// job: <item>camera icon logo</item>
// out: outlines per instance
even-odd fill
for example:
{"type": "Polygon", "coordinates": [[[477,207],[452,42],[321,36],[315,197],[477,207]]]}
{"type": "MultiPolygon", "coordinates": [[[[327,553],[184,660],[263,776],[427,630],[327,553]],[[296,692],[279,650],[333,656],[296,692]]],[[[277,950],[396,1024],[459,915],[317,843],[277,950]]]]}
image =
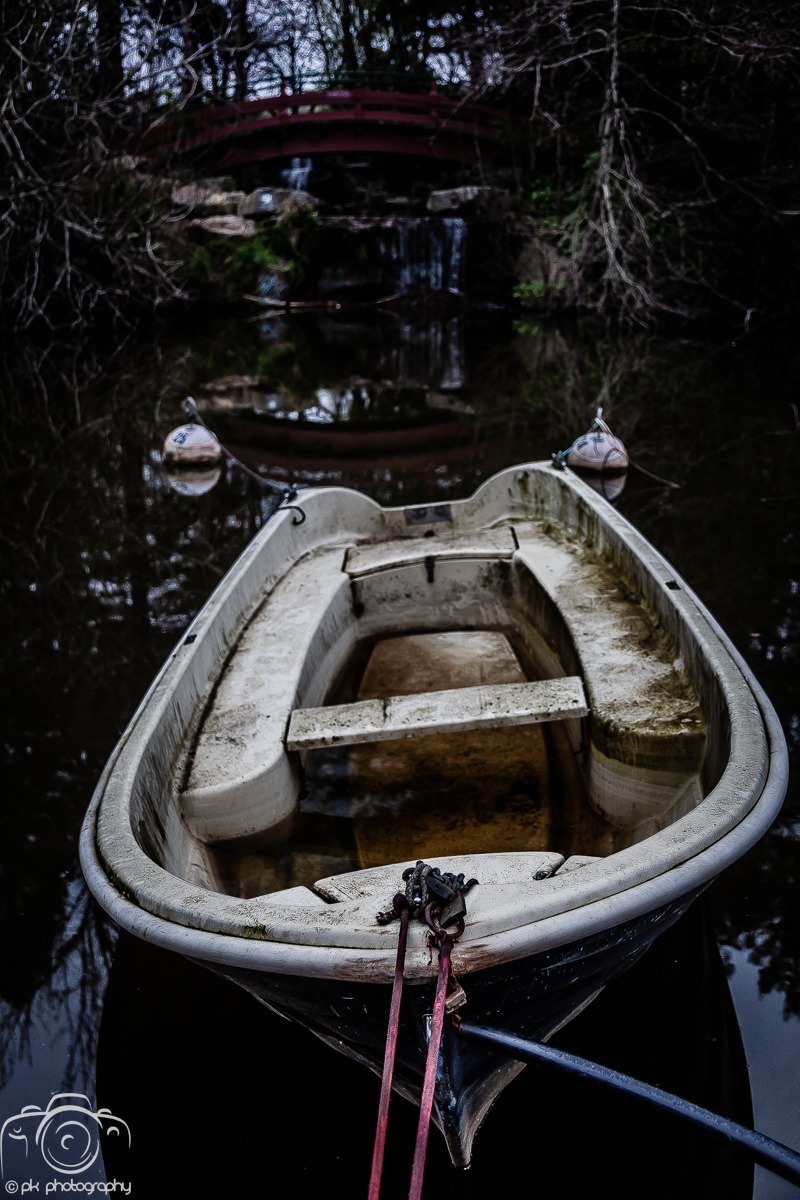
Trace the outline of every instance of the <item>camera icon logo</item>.
{"type": "Polygon", "coordinates": [[[77,1175],[87,1170],[96,1162],[101,1150],[101,1135],[125,1139],[129,1148],[131,1141],[130,1130],[126,1122],[114,1116],[109,1109],[102,1108],[95,1111],[86,1095],[75,1093],[61,1093],[52,1097],[45,1109],[29,1104],[5,1121],[0,1129],[0,1177],[5,1178],[10,1168],[29,1161],[36,1148],[49,1168],[63,1175],[77,1175]]]}

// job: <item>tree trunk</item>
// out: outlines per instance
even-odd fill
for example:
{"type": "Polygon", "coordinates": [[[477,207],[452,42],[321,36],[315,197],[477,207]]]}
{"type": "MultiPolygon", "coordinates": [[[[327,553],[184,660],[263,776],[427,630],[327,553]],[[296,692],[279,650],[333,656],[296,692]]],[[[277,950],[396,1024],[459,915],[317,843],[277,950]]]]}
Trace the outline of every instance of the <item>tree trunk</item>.
{"type": "Polygon", "coordinates": [[[233,36],[234,40],[233,60],[234,82],[234,98],[241,101],[246,98],[248,89],[247,66],[247,54],[249,47],[249,33],[247,7],[247,0],[233,0],[232,11],[233,36]]]}
{"type": "Polygon", "coordinates": [[[122,17],[120,0],[97,0],[96,10],[97,18],[98,88],[100,96],[105,99],[121,96],[123,79],[122,38],[122,17]]]}

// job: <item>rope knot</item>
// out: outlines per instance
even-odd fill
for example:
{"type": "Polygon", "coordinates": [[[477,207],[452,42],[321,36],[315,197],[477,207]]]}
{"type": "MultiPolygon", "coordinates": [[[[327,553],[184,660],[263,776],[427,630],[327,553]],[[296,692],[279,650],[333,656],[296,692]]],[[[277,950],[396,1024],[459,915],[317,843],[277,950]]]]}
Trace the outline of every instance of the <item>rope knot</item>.
{"type": "Polygon", "coordinates": [[[441,949],[441,937],[454,926],[452,941],[463,934],[466,911],[465,895],[478,881],[473,878],[466,882],[463,873],[456,874],[442,871],[418,859],[416,866],[405,870],[402,877],[405,888],[394,895],[391,909],[377,913],[378,923],[384,925],[400,917],[404,909],[408,909],[411,915],[424,919],[441,949]]]}

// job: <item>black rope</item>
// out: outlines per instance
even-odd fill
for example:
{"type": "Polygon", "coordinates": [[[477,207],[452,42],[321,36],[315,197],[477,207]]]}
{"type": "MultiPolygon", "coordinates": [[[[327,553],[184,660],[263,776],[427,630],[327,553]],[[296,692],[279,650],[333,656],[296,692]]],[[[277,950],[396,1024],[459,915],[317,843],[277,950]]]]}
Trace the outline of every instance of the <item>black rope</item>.
{"type": "Polygon", "coordinates": [[[457,1026],[458,1034],[472,1040],[490,1044],[521,1061],[539,1061],[566,1070],[583,1078],[602,1083],[690,1121],[712,1135],[747,1151],[758,1165],[799,1186],[800,1182],[800,1153],[759,1133],[683,1099],[616,1071],[558,1049],[499,1030],[487,1029],[462,1020],[457,1026]]]}
{"type": "Polygon", "coordinates": [[[270,488],[282,495],[282,499],[278,509],[292,509],[300,516],[293,519],[294,524],[301,524],[307,519],[303,508],[288,502],[297,495],[297,488],[278,484],[261,475],[242,462],[229,450],[222,444],[214,431],[210,429],[198,411],[195,400],[189,395],[184,401],[184,409],[191,420],[205,428],[217,442],[228,461],[243,471],[263,486],[270,488]]]}
{"type": "Polygon", "coordinates": [[[679,489],[682,485],[676,482],[661,477],[646,469],[636,462],[631,461],[630,465],[643,474],[657,482],[674,489],[679,489]]]}

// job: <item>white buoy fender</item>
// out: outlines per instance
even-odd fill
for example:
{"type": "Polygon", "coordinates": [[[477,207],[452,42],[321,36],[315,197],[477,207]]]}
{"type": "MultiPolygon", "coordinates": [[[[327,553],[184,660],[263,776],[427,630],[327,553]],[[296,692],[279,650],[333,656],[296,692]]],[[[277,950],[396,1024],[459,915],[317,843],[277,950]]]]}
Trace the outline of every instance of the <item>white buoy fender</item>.
{"type": "Polygon", "coordinates": [[[174,428],[166,438],[163,449],[163,459],[165,463],[174,465],[189,464],[211,464],[219,462],[223,456],[223,449],[214,434],[202,425],[191,423],[174,428]]]}
{"type": "Polygon", "coordinates": [[[613,502],[618,499],[625,487],[627,478],[627,472],[623,471],[612,472],[582,471],[575,471],[596,492],[609,502],[613,502]]]}
{"type": "Polygon", "coordinates": [[[617,472],[627,470],[629,463],[627,452],[623,443],[619,438],[603,429],[593,429],[577,439],[567,453],[566,462],[569,467],[580,470],[604,472],[617,472]]]}
{"type": "Polygon", "coordinates": [[[172,489],[182,495],[197,496],[204,494],[212,489],[221,478],[222,472],[219,467],[210,466],[193,468],[184,466],[179,469],[168,472],[166,476],[172,489]]]}

